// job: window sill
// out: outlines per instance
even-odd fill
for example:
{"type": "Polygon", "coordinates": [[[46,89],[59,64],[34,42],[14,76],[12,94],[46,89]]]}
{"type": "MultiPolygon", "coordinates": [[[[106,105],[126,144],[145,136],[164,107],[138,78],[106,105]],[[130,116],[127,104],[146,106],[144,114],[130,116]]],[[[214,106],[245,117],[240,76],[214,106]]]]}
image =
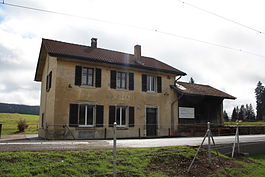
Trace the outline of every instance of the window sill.
{"type": "Polygon", "coordinates": [[[88,129],[86,128],[91,129],[95,129],[95,126],[94,125],[92,126],[79,125],[78,128],[83,129],[83,128],[86,129],[84,128],[88,129]]]}
{"type": "Polygon", "coordinates": [[[94,86],[82,85],[80,85],[80,89],[81,88],[93,89],[97,87],[94,86]]]}
{"type": "Polygon", "coordinates": [[[119,126],[117,126],[117,130],[128,130],[130,128],[126,126],[127,127],[123,126],[125,127],[119,126]]]}

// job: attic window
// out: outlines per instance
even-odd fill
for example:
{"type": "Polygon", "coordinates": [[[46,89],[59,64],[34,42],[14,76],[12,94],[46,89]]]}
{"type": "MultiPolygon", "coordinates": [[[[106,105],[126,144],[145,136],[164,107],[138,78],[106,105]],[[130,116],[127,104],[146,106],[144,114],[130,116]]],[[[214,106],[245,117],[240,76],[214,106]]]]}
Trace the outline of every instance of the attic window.
{"type": "Polygon", "coordinates": [[[176,82],[176,87],[181,90],[185,90],[187,89],[183,86],[177,83],[176,82]]]}

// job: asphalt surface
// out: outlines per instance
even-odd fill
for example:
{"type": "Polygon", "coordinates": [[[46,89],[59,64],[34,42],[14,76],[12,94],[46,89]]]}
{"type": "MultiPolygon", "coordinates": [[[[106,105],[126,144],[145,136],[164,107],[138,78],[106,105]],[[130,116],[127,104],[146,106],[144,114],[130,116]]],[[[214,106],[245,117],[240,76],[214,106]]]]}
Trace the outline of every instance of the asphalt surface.
{"type": "MultiPolygon", "coordinates": [[[[113,140],[46,140],[40,139],[35,135],[21,135],[20,137],[2,136],[0,140],[0,151],[11,151],[9,152],[18,151],[35,151],[58,150],[69,150],[92,149],[111,149],[113,146],[113,140]]],[[[178,137],[174,138],[165,138],[143,139],[117,139],[117,148],[129,148],[152,147],[175,146],[185,145],[196,146],[201,144],[203,137],[178,137]]],[[[265,135],[241,135],[240,138],[240,143],[245,146],[250,145],[255,146],[259,144],[265,144],[265,135]]],[[[229,145],[229,149],[231,144],[234,142],[235,136],[219,136],[214,138],[215,142],[219,148],[225,145],[229,145]]],[[[206,144],[207,140],[203,143],[206,144]]]]}

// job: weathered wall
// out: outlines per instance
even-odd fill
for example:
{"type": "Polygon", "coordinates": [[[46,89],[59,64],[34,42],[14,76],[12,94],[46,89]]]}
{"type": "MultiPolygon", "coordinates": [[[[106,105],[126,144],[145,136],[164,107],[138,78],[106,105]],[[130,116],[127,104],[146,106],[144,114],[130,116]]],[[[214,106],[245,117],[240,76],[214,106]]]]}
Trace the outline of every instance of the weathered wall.
{"type": "Polygon", "coordinates": [[[57,59],[53,57],[47,56],[46,59],[42,77],[41,88],[40,110],[40,111],[39,128],[40,126],[39,135],[41,137],[45,137],[45,134],[43,130],[44,129],[46,128],[46,125],[53,125],[54,123],[54,115],[55,97],[55,93],[56,77],[57,63],[57,59]],[[47,93],[46,88],[46,78],[50,71],[52,71],[52,79],[51,88],[47,93]],[[44,114],[44,127],[42,127],[42,118],[41,120],[42,114],[44,114]]]}
{"type": "MultiPolygon", "coordinates": [[[[55,80],[55,75],[53,75],[53,82],[52,86],[56,85],[56,89],[52,88],[49,94],[50,94],[49,107],[54,107],[54,116],[52,111],[48,114],[50,115],[48,123],[58,125],[64,125],[69,123],[69,104],[73,104],[85,102],[94,102],[95,104],[104,105],[104,127],[100,128],[96,127],[92,128],[70,128],[72,131],[75,137],[79,137],[80,132],[87,136],[87,138],[106,138],[112,137],[112,128],[108,127],[109,121],[109,105],[116,105],[135,106],[135,126],[133,127],[119,129],[117,133],[119,137],[138,137],[140,128],[140,136],[145,136],[145,106],[156,106],[158,109],[158,136],[167,136],[171,127],[171,122],[177,125],[177,107],[173,105],[174,120],[171,120],[171,116],[172,112],[171,108],[171,104],[176,98],[175,92],[169,87],[174,83],[175,77],[174,75],[166,74],[155,72],[149,72],[137,70],[133,70],[130,68],[120,68],[110,65],[94,63],[84,63],[62,59],[58,59],[56,63],[51,64],[51,66],[56,66],[56,82],[55,80]],[[101,88],[88,87],[84,86],[75,86],[75,65],[81,65],[87,67],[94,67],[101,68],[102,72],[102,77],[101,88]],[[117,70],[134,72],[134,90],[132,91],[127,90],[111,89],[110,86],[110,70],[117,70]],[[142,92],[142,83],[141,78],[143,73],[148,74],[154,74],[162,77],[162,93],[158,93],[142,92]],[[51,95],[55,93],[55,96],[51,95]]],[[[52,131],[49,130],[50,138],[64,138],[63,136],[71,137],[70,133],[65,133],[65,129],[57,127],[62,130],[56,133],[56,137],[54,137],[52,131]]],[[[41,104],[42,110],[45,110],[44,103],[41,104]]],[[[45,89],[42,88],[42,92],[46,92],[45,89]]],[[[43,83],[47,81],[45,81],[43,77],[43,83]]],[[[46,109],[46,111],[53,109],[46,109]]]]}

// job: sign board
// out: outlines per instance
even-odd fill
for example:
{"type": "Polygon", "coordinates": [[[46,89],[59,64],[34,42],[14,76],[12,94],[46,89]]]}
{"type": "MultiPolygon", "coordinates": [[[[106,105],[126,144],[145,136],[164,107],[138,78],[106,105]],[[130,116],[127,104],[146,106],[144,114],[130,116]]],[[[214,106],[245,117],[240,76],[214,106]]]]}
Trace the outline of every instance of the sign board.
{"type": "Polygon", "coordinates": [[[187,118],[194,119],[195,117],[195,108],[183,107],[179,107],[179,118],[187,118]]]}

